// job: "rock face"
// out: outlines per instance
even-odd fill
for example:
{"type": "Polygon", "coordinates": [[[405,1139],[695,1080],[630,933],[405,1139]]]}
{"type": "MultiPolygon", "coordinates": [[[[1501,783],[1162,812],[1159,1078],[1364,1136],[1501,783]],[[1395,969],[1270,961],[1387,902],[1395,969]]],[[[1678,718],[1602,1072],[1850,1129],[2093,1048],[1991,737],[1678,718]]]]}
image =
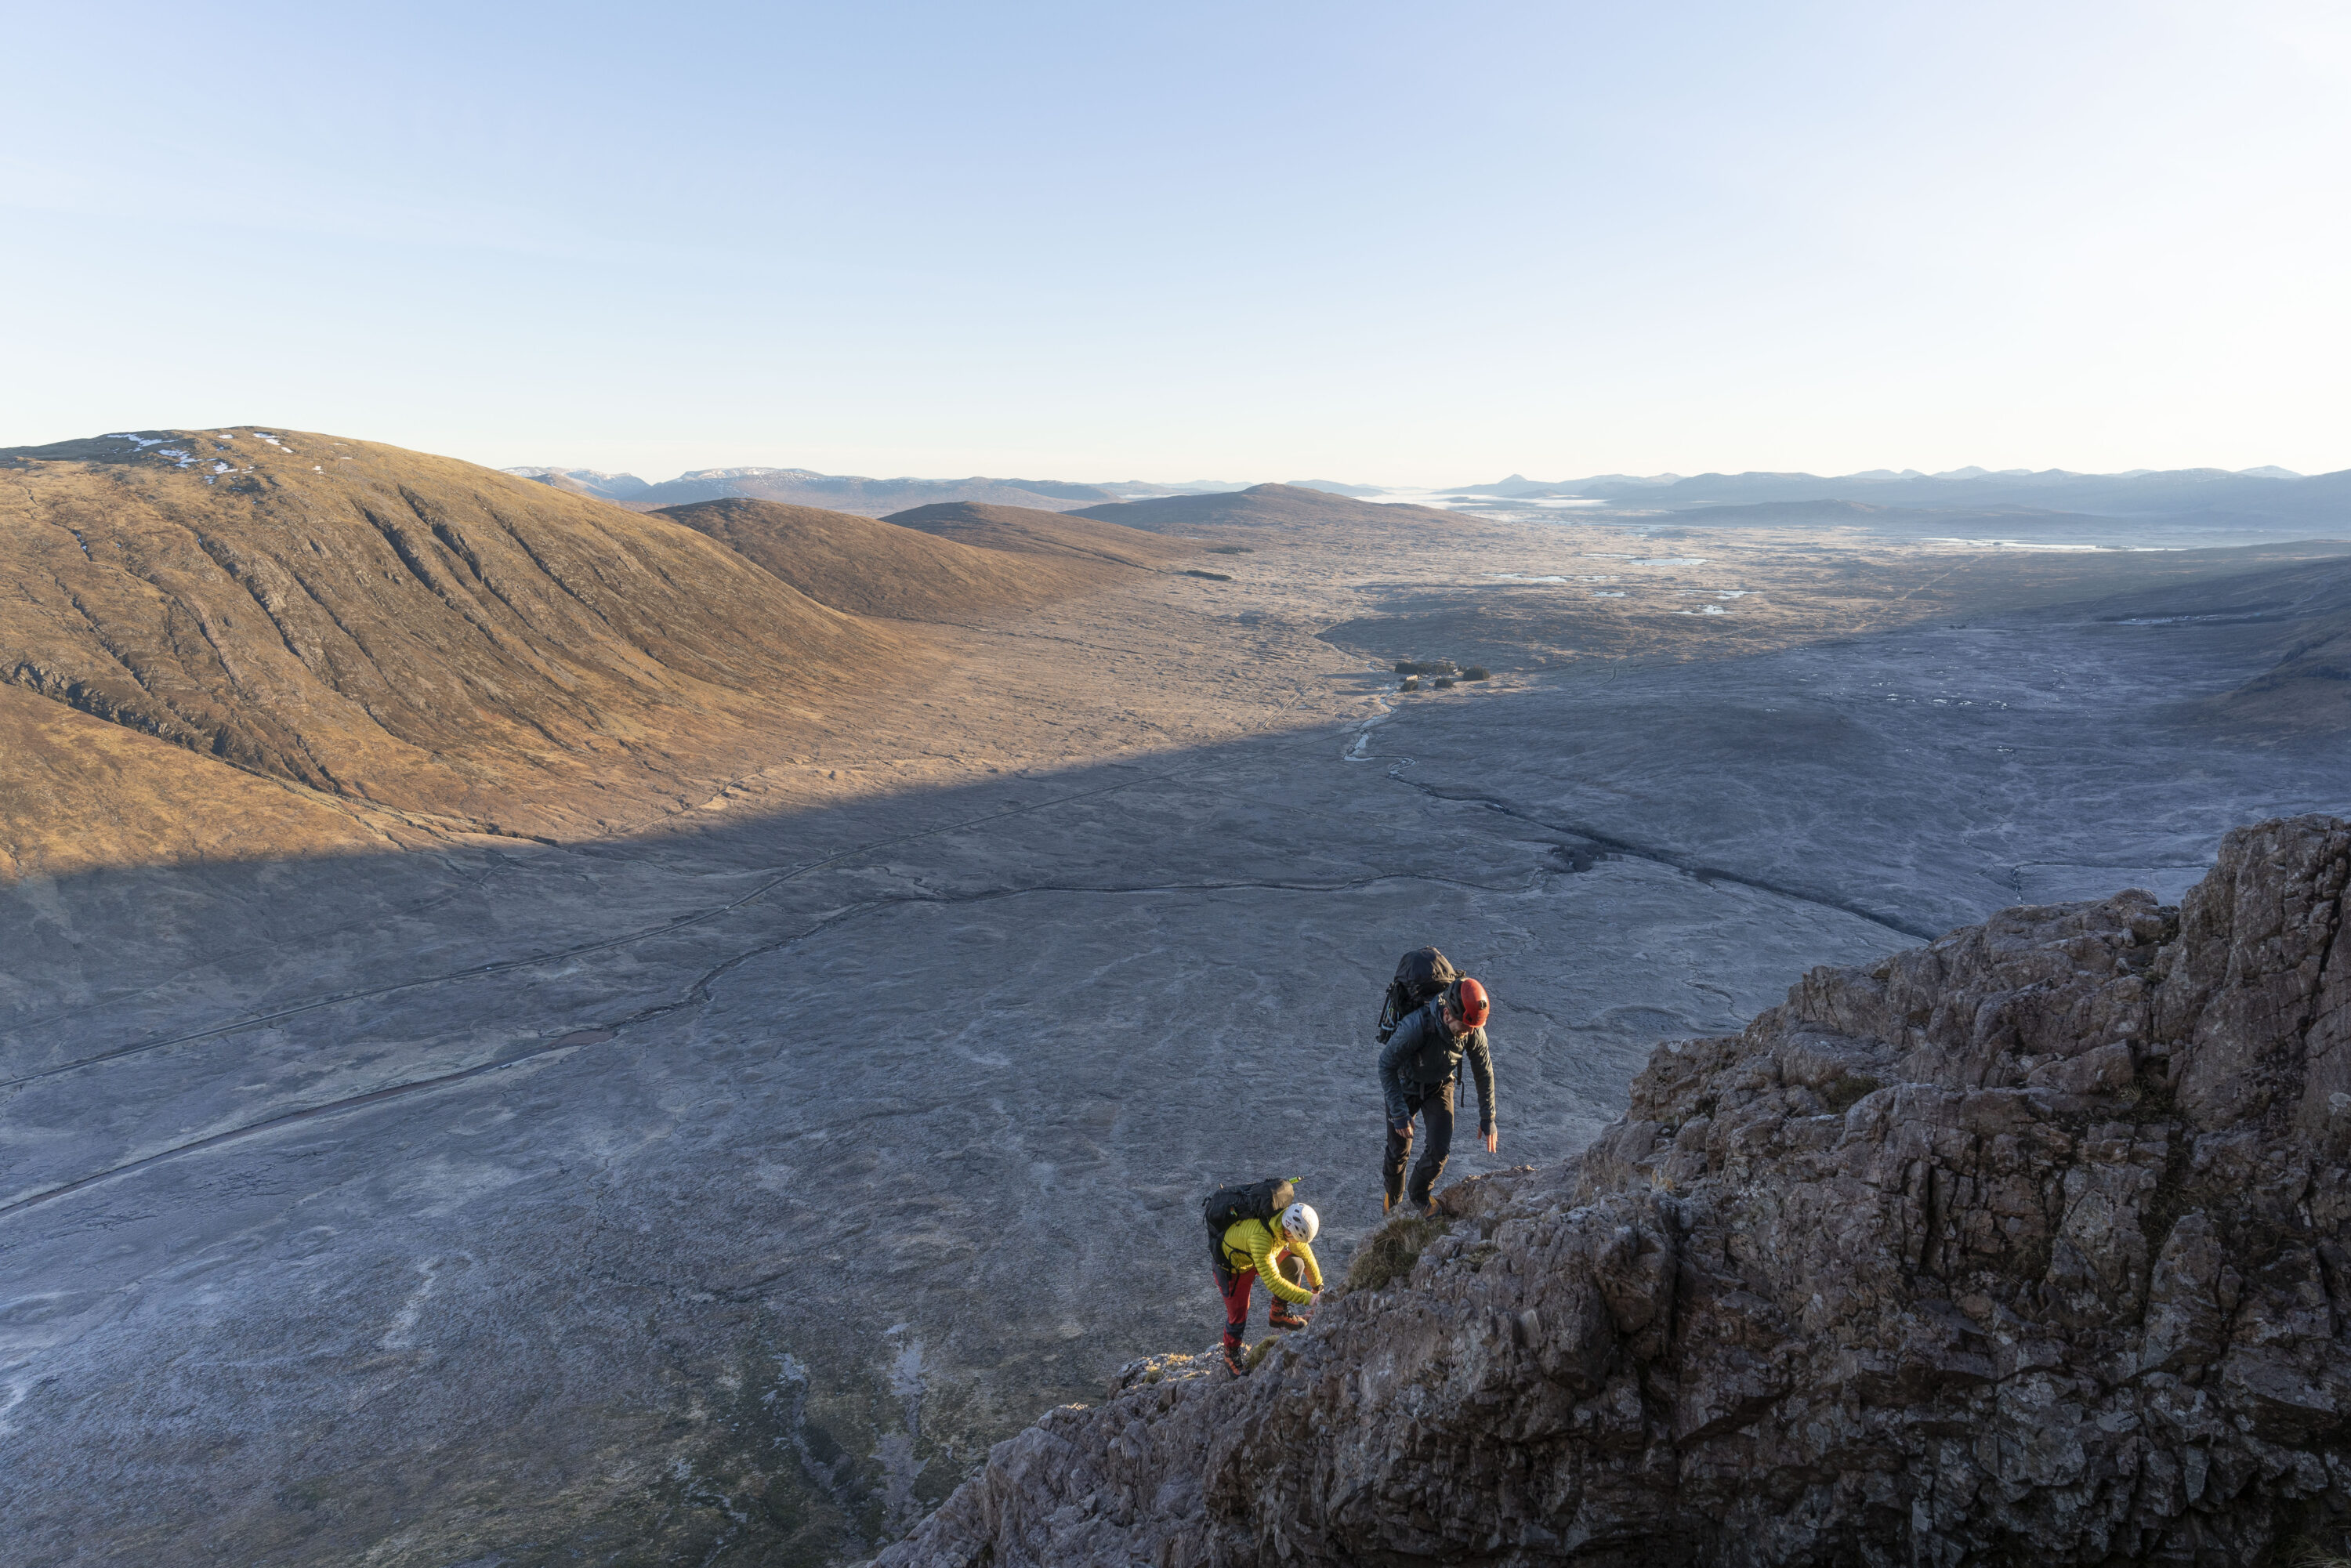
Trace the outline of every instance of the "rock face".
{"type": "Polygon", "coordinates": [[[1388,1255],[1426,1237],[1408,1271],[1351,1290],[1239,1383],[1141,1363],[1102,1406],[1061,1408],[1010,1442],[882,1564],[1284,1563],[1431,1561],[1494,1563],[2258,1563],[2297,1537],[2338,1552],[2351,1514],[2351,948],[2339,944],[2351,872],[2351,822],[2310,816],[2231,832],[2213,872],[2174,909],[2133,892],[2100,903],[2019,908],[1862,969],[1816,969],[1740,1035],[1663,1044],[1634,1086],[1630,1111],[1575,1162],[1447,1188],[1439,1222],[1392,1225],[1388,1255]]]}

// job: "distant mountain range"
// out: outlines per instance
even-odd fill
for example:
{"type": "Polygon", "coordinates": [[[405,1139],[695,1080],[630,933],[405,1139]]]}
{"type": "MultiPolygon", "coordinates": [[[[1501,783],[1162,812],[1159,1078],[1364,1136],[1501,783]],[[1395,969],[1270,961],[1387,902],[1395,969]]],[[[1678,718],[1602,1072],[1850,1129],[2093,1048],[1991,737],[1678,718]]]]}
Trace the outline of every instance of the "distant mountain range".
{"type": "MultiPolygon", "coordinates": [[[[1959,468],[1933,474],[1878,469],[1837,476],[1774,472],[1595,476],[1544,482],[1515,474],[1497,482],[1418,491],[1316,479],[1289,481],[1285,486],[1364,500],[1399,499],[1503,507],[1578,499],[1646,511],[1865,503],[1868,507],[1941,511],[2019,507],[2109,517],[2204,516],[2215,523],[2338,523],[2351,517],[2351,470],[2305,476],[2275,465],[2235,471],[2208,468],[2092,474],[2064,470],[1959,468]]],[[[953,479],[831,476],[803,468],[746,466],[695,470],[661,483],[586,468],[518,465],[504,472],[641,510],[725,498],[753,498],[879,517],[920,507],[966,503],[1067,512],[1127,501],[1240,492],[1243,485],[1224,481],[1091,483],[981,476],[953,479]]]]}
{"type": "Polygon", "coordinates": [[[1310,528],[1410,526],[1441,533],[1470,526],[1463,514],[1404,502],[1372,503],[1319,486],[1266,484],[1236,492],[1159,497],[1084,509],[1073,515],[1161,533],[1181,534],[1211,528],[1276,528],[1294,533],[1310,528]]]}
{"type": "Polygon", "coordinates": [[[569,493],[587,495],[615,501],[629,502],[653,487],[649,483],[632,474],[609,474],[588,468],[565,469],[543,466],[507,467],[501,472],[534,480],[569,493]]]}
{"type": "Polygon", "coordinates": [[[526,466],[503,471],[576,493],[590,495],[641,510],[726,498],[750,498],[875,517],[916,507],[963,501],[1047,510],[1066,510],[1127,498],[1118,488],[1047,480],[1001,479],[980,476],[954,480],[829,476],[807,469],[750,466],[695,470],[664,482],[651,483],[631,474],[608,474],[593,470],[526,466]]]}
{"type": "Polygon", "coordinates": [[[1516,474],[1498,483],[1461,486],[1442,495],[1515,500],[1584,498],[1673,511],[1727,506],[1862,501],[1876,506],[1938,509],[2022,507],[2112,516],[2168,516],[2207,512],[2242,519],[2335,520],[2351,514],[2351,470],[2305,477],[2277,466],[2232,471],[2205,468],[2095,475],[2056,469],[1993,471],[1972,467],[1933,474],[1876,470],[1834,476],[1768,472],[1645,476],[1608,475],[1556,482],[1533,481],[1516,474]]]}
{"type": "MultiPolygon", "coordinates": [[[[967,503],[1059,511],[1123,501],[1180,496],[1238,493],[1242,483],[1205,480],[1168,483],[1131,480],[1093,484],[980,476],[946,480],[832,476],[801,468],[744,466],[695,470],[656,484],[632,474],[544,465],[522,465],[501,470],[569,492],[595,497],[643,511],[716,499],[749,498],[877,517],[920,507],[967,503]]],[[[1324,480],[1299,480],[1292,486],[1368,499],[1389,493],[1380,487],[1324,480]]]]}

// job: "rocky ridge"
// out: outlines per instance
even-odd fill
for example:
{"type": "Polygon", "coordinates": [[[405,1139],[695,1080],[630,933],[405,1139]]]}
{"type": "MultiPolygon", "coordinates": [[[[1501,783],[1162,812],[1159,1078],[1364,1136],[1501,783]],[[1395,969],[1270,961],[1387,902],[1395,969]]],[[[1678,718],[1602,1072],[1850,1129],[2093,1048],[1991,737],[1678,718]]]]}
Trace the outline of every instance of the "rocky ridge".
{"type": "Polygon", "coordinates": [[[2351,821],[2311,816],[2239,829],[2176,909],[2135,891],[2098,903],[2016,908],[1861,969],[1816,969],[1739,1035],[1661,1044],[1634,1086],[1628,1112],[1576,1160],[1448,1187],[1437,1219],[1396,1221],[1365,1243],[1349,1289],[1238,1385],[1176,1356],[1136,1364],[1100,1406],[1063,1406],[1008,1443],[882,1565],[1402,1562],[1767,1564],[2262,1563],[2291,1541],[2340,1552],[2351,1513],[2351,1355],[2342,1315],[2351,1301],[2351,952],[2338,944],[2351,877],[2351,821]]]}

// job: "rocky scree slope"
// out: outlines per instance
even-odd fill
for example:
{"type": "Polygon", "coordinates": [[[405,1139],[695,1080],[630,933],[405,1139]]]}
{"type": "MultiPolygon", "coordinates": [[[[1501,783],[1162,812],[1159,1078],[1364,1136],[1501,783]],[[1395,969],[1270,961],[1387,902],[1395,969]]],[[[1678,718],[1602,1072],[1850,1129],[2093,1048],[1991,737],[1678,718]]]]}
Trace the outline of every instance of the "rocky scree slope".
{"type": "Polygon", "coordinates": [[[1575,1162],[1448,1187],[1438,1220],[1394,1223],[1365,1249],[1420,1247],[1406,1272],[1351,1290],[1242,1381],[1185,1374],[1185,1357],[1140,1364],[1100,1407],[1063,1407],[1008,1443],[883,1564],[1479,1563],[1491,1564],[2262,1563],[2295,1538],[2339,1552],[2351,1510],[2351,1364],[2342,1314],[2351,1304],[2351,943],[2343,943],[2351,822],[2310,816],[2232,831],[2212,873],[2174,909],[2133,892],[2096,904],[2018,908],[1863,969],[1816,969],[1740,1035],[1662,1044],[1634,1086],[1629,1112],[1575,1162]]]}

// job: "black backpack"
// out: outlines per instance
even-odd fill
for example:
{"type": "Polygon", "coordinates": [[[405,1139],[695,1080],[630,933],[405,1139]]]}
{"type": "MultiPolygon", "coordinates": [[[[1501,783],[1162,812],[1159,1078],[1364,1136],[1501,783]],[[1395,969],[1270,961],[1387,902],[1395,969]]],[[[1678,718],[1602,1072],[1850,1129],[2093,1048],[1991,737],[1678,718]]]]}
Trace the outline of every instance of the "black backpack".
{"type": "Polygon", "coordinates": [[[1403,955],[1384,998],[1378,1025],[1377,1040],[1385,1044],[1402,1021],[1458,978],[1458,973],[1441,953],[1434,947],[1421,947],[1403,955]]]}
{"type": "Polygon", "coordinates": [[[1212,1237],[1220,1240],[1227,1228],[1239,1221],[1252,1218],[1270,1224],[1295,1200],[1294,1178],[1270,1178],[1247,1185],[1224,1187],[1210,1196],[1203,1204],[1203,1218],[1212,1237]]]}

